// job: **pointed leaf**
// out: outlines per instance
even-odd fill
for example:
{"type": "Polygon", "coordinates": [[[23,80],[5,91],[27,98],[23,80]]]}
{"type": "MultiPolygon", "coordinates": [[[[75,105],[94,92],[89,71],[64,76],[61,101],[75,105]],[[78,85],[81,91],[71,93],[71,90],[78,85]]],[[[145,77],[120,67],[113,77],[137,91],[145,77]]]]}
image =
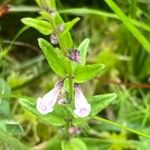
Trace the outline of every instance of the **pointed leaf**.
{"type": "Polygon", "coordinates": [[[78,83],[82,83],[87,81],[93,78],[94,78],[103,71],[104,67],[104,65],[102,64],[95,64],[91,65],[87,65],[81,66],[83,65],[78,65],[75,71],[75,82],[78,83]]]}
{"type": "Polygon", "coordinates": [[[7,82],[2,78],[0,78],[0,97],[5,98],[5,99],[9,97],[11,94],[11,88],[7,82]]]}
{"type": "Polygon", "coordinates": [[[91,111],[92,109],[91,114],[92,116],[97,114],[102,110],[106,108],[111,102],[117,98],[117,95],[114,93],[109,93],[111,94],[106,94],[93,96],[90,102],[92,107],[91,111]]]}
{"type": "Polygon", "coordinates": [[[59,43],[61,48],[63,48],[66,52],[67,49],[72,48],[73,44],[72,38],[70,33],[69,30],[71,30],[74,25],[81,19],[77,17],[78,18],[76,18],[71,21],[65,23],[65,30],[61,33],[60,34],[60,39],[59,43]]]}
{"type": "Polygon", "coordinates": [[[87,148],[85,144],[81,139],[77,138],[73,138],[69,141],[65,141],[63,140],[61,144],[62,148],[62,150],[87,150],[87,148]]]}
{"type": "Polygon", "coordinates": [[[65,23],[65,29],[62,33],[62,35],[66,34],[68,31],[72,29],[72,27],[81,19],[78,17],[74,19],[73,20],[65,23]]]}
{"type": "Polygon", "coordinates": [[[41,48],[50,66],[56,74],[60,75],[61,77],[65,77],[65,76],[67,73],[64,62],[62,61],[64,58],[62,59],[63,56],[61,54],[61,57],[59,57],[58,54],[54,48],[50,43],[45,40],[41,38],[38,39],[38,40],[40,48],[41,48]]]}
{"type": "Polygon", "coordinates": [[[34,100],[28,97],[23,97],[25,98],[20,98],[19,103],[20,101],[20,103],[25,109],[29,111],[36,116],[42,121],[47,124],[49,124],[57,126],[61,126],[65,124],[65,109],[63,107],[59,106],[55,106],[55,107],[54,111],[46,115],[41,115],[36,109],[36,103],[32,101],[34,100]]]}
{"type": "Polygon", "coordinates": [[[9,146],[8,150],[9,149],[22,150],[29,150],[30,148],[24,145],[18,140],[14,137],[12,136],[11,136],[4,131],[0,129],[0,141],[3,141],[1,142],[6,143],[4,144],[9,146]]]}
{"type": "Polygon", "coordinates": [[[3,117],[9,117],[10,113],[10,106],[8,101],[4,100],[3,99],[0,103],[0,116],[3,117]]]}
{"type": "Polygon", "coordinates": [[[86,64],[86,60],[88,48],[90,41],[88,38],[86,39],[84,39],[79,46],[78,49],[80,52],[81,59],[81,63],[82,65],[86,64]]]}
{"type": "Polygon", "coordinates": [[[45,35],[50,35],[51,34],[53,30],[52,25],[48,22],[43,20],[31,18],[23,18],[21,21],[26,25],[32,27],[36,29],[41,33],[45,35]]]}

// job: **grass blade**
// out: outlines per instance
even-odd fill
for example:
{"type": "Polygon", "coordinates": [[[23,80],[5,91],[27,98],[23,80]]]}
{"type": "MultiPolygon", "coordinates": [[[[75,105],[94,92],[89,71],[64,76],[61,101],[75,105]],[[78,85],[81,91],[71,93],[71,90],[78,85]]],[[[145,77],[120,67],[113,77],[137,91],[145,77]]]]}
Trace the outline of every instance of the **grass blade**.
{"type": "Polygon", "coordinates": [[[127,130],[136,134],[150,139],[150,135],[145,134],[142,132],[128,127],[124,125],[122,125],[116,122],[110,121],[112,120],[107,120],[107,119],[95,116],[96,117],[92,117],[92,118],[97,120],[100,121],[104,122],[111,125],[118,127],[122,129],[127,130]]]}
{"type": "Polygon", "coordinates": [[[124,13],[113,1],[114,0],[106,0],[106,2],[109,6],[118,16],[122,22],[127,28],[135,37],[141,44],[145,49],[149,54],[150,52],[150,44],[149,42],[143,34],[135,27],[124,13]]]}

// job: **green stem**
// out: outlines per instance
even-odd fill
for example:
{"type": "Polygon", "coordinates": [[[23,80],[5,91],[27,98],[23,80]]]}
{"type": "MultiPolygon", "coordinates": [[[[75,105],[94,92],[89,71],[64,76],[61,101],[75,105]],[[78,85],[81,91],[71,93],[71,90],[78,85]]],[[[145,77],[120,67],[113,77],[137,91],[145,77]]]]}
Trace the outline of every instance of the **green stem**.
{"type": "Polygon", "coordinates": [[[73,81],[71,74],[69,77],[69,102],[70,102],[74,99],[74,95],[73,97],[74,94],[73,89],[74,84],[73,81]]]}
{"type": "Polygon", "coordinates": [[[116,122],[110,121],[112,120],[107,120],[107,119],[95,116],[96,117],[92,117],[92,118],[97,120],[100,121],[105,122],[105,123],[113,125],[122,129],[127,130],[134,133],[139,135],[150,139],[150,135],[145,134],[142,132],[128,127],[124,125],[122,125],[116,122]]]}

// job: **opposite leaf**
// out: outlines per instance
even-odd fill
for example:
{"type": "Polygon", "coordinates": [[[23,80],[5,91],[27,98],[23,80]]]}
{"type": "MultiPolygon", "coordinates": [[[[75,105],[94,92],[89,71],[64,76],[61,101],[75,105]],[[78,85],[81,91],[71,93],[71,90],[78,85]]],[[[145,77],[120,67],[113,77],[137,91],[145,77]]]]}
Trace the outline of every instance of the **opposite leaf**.
{"type": "Polygon", "coordinates": [[[62,150],[87,150],[87,148],[85,144],[81,139],[77,138],[73,138],[69,141],[65,141],[63,140],[61,144],[62,150]]]}
{"type": "Polygon", "coordinates": [[[20,98],[19,103],[20,101],[20,103],[25,109],[29,111],[33,114],[37,116],[40,120],[47,124],[49,124],[57,126],[61,126],[65,124],[65,120],[64,119],[65,115],[65,111],[63,107],[59,106],[56,106],[56,108],[53,112],[48,114],[49,115],[41,115],[36,109],[36,105],[31,98],[25,97],[24,98],[20,98]]]}
{"type": "Polygon", "coordinates": [[[65,33],[72,29],[72,27],[81,19],[77,17],[78,18],[76,18],[71,21],[65,23],[65,29],[62,34],[62,35],[65,34],[67,34],[65,33]]]}
{"type": "Polygon", "coordinates": [[[70,48],[72,48],[73,44],[72,38],[70,32],[69,31],[80,19],[81,18],[77,18],[73,19],[73,20],[66,23],[65,24],[65,30],[61,33],[60,31],[59,43],[61,48],[65,50],[63,51],[65,51],[70,48]]]}
{"type": "Polygon", "coordinates": [[[104,67],[104,65],[102,64],[96,64],[92,65],[87,65],[81,66],[83,65],[78,65],[75,71],[75,82],[78,83],[82,83],[87,81],[93,78],[94,78],[103,71],[104,67]]]}
{"type": "Polygon", "coordinates": [[[51,24],[46,21],[38,19],[30,18],[23,18],[21,21],[26,25],[32,27],[36,29],[40,32],[45,35],[50,35],[52,33],[53,29],[51,24]]]}
{"type": "Polygon", "coordinates": [[[81,59],[81,63],[82,65],[86,64],[86,60],[88,48],[90,41],[88,38],[84,40],[83,40],[81,44],[79,45],[78,49],[80,52],[81,59]]]}
{"type": "Polygon", "coordinates": [[[41,38],[38,39],[38,40],[40,48],[41,48],[50,66],[56,74],[60,75],[61,77],[65,77],[67,73],[66,70],[66,68],[64,67],[66,67],[62,60],[64,59],[60,58],[64,56],[61,55],[61,57],[58,56],[58,54],[54,48],[50,43],[45,40],[41,38]]]}
{"type": "Polygon", "coordinates": [[[90,102],[92,107],[91,111],[92,109],[91,114],[92,116],[97,114],[102,110],[106,108],[111,102],[117,98],[117,95],[114,93],[109,93],[111,94],[106,94],[93,96],[90,102]]]}

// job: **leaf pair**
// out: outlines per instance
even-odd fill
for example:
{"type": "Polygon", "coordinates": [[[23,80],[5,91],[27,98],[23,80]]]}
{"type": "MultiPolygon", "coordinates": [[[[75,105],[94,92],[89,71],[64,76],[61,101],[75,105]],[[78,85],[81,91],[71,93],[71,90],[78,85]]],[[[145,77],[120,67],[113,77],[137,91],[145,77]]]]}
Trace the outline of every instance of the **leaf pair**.
{"type": "MultiPolygon", "coordinates": [[[[21,97],[19,101],[22,106],[27,110],[29,111],[36,116],[43,122],[47,124],[51,124],[56,126],[60,126],[65,125],[66,122],[65,121],[66,116],[67,116],[65,107],[56,105],[54,111],[52,113],[48,113],[50,114],[44,116],[39,113],[36,109],[35,103],[33,99],[29,97],[21,97]]],[[[90,116],[94,116],[98,114],[101,110],[105,109],[112,101],[116,99],[116,95],[115,93],[111,93],[109,94],[105,94],[94,96],[91,99],[90,97],[90,101],[92,108],[92,112],[91,110],[90,116]]],[[[77,118],[75,122],[76,122],[75,124],[81,124],[80,119],[81,121],[81,118],[77,118]],[[79,123],[77,123],[78,122],[79,120],[79,123]]],[[[69,110],[69,107],[68,108],[69,110]]]]}
{"type": "Polygon", "coordinates": [[[73,73],[67,68],[70,68],[70,64],[72,67],[74,63],[71,61],[66,57],[57,52],[55,48],[48,42],[45,40],[40,38],[39,40],[38,38],[40,48],[41,48],[50,66],[55,73],[62,77],[66,77],[68,74],[72,74],[76,83],[82,83],[87,81],[95,77],[100,73],[101,73],[104,68],[104,65],[101,64],[85,65],[86,61],[87,50],[89,43],[89,39],[85,39],[81,44],[80,43],[79,50],[81,54],[81,63],[80,65],[76,64],[76,67],[74,72],[73,73]]]}
{"type": "Polygon", "coordinates": [[[26,25],[34,28],[44,35],[49,35],[54,32],[56,32],[57,34],[57,28],[62,25],[63,26],[64,24],[64,31],[58,33],[59,34],[59,43],[61,48],[65,50],[73,46],[73,43],[70,32],[69,32],[72,28],[80,19],[81,18],[76,18],[71,21],[64,23],[64,22],[59,14],[56,11],[56,16],[54,18],[48,13],[44,11],[43,10],[40,14],[43,16],[41,17],[45,20],[37,18],[32,18],[26,17],[28,18],[23,18],[21,21],[26,25]]]}
{"type": "Polygon", "coordinates": [[[56,107],[53,112],[49,114],[44,116],[39,113],[36,109],[36,105],[33,99],[29,97],[21,97],[19,101],[21,105],[26,109],[24,110],[27,110],[39,118],[42,122],[46,124],[50,124],[56,126],[61,126],[65,124],[66,123],[64,119],[65,115],[66,112],[64,108],[60,106],[56,106],[56,107]]]}

